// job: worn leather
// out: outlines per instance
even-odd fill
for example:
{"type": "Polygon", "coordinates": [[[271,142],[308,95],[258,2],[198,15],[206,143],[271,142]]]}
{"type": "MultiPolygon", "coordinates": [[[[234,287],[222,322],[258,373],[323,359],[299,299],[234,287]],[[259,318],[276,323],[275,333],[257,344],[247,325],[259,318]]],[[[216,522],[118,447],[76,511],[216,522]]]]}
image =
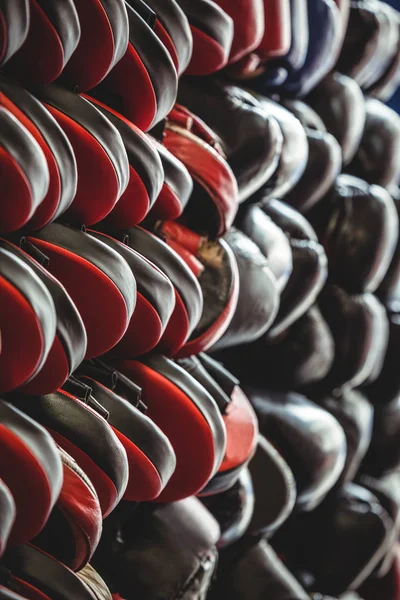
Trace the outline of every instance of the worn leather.
{"type": "Polygon", "coordinates": [[[296,504],[299,509],[312,512],[336,483],[344,468],[346,457],[346,439],[343,429],[334,417],[304,396],[289,392],[275,392],[246,385],[245,389],[258,417],[261,434],[272,443],[287,463],[293,474],[296,484],[297,495],[296,504]]]}
{"type": "Polygon", "coordinates": [[[256,98],[243,89],[220,80],[210,78],[199,80],[195,78],[191,78],[181,81],[178,97],[181,102],[206,122],[216,133],[222,141],[223,148],[229,163],[237,180],[239,188],[239,201],[243,202],[268,181],[277,167],[282,144],[282,134],[271,111],[264,110],[256,98]]]}
{"type": "Polygon", "coordinates": [[[277,313],[279,305],[279,289],[277,281],[270,267],[267,259],[256,245],[247,236],[235,229],[231,229],[225,238],[233,251],[238,267],[240,284],[238,304],[232,319],[225,333],[212,350],[217,350],[251,342],[265,333],[273,321],[277,313]]]}
{"type": "Polygon", "coordinates": [[[399,165],[400,151],[400,117],[396,112],[378,100],[370,98],[365,101],[366,111],[366,121],[364,130],[358,150],[348,168],[349,172],[372,184],[380,185],[388,189],[397,185],[400,179],[400,169],[399,165]]]}
{"type": "Polygon", "coordinates": [[[94,565],[105,580],[112,592],[119,592],[122,597],[130,600],[139,597],[146,600],[159,596],[172,599],[185,598],[185,600],[205,600],[216,565],[217,555],[215,545],[218,541],[220,534],[217,522],[197,498],[187,498],[181,501],[153,507],[144,505],[124,521],[117,539],[113,537],[113,544],[104,544],[97,556],[94,565]]]}
{"type": "Polygon", "coordinates": [[[93,568],[89,563],[81,570],[76,574],[87,586],[92,592],[97,600],[112,600],[111,593],[104,581],[100,576],[93,568]]]}
{"type": "Polygon", "coordinates": [[[366,112],[363,94],[358,84],[351,78],[336,72],[326,77],[307,97],[307,101],[322,119],[329,133],[333,135],[341,146],[344,166],[351,162],[358,148],[363,134],[366,118],[366,112]]]}
{"type": "Polygon", "coordinates": [[[341,285],[350,292],[373,292],[377,289],[388,269],[396,248],[398,233],[398,224],[397,212],[392,198],[382,187],[368,184],[357,178],[346,175],[340,175],[332,189],[321,203],[317,204],[307,215],[315,229],[328,257],[330,281],[341,285]]]}
{"type": "Polygon", "coordinates": [[[232,44],[229,57],[229,63],[235,63],[255,49],[259,47],[264,34],[264,0],[253,0],[251,3],[244,0],[233,5],[228,0],[217,0],[217,4],[232,18],[234,25],[234,31],[232,44]]]}
{"type": "Polygon", "coordinates": [[[338,596],[348,590],[355,590],[370,575],[385,553],[390,539],[393,521],[378,500],[369,490],[354,484],[348,484],[333,497],[326,499],[324,503],[311,513],[295,516],[285,523],[274,539],[274,548],[284,555],[290,567],[310,571],[314,577],[314,588],[323,593],[338,596]]]}

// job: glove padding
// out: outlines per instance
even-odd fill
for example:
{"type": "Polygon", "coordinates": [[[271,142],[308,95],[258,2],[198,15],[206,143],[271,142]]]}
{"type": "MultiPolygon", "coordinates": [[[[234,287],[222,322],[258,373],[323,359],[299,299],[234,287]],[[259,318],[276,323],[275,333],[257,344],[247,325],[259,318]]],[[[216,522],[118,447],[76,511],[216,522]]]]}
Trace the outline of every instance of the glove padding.
{"type": "Polygon", "coordinates": [[[245,389],[259,419],[260,432],[277,449],[292,471],[295,479],[297,492],[296,505],[299,510],[312,511],[317,507],[336,483],[344,468],[346,457],[346,438],[342,428],[334,417],[304,396],[291,392],[274,392],[245,385],[245,389]]]}
{"type": "Polygon", "coordinates": [[[388,192],[379,186],[371,186],[359,179],[348,175],[339,175],[335,185],[325,198],[310,211],[307,216],[317,233],[318,237],[326,252],[328,259],[330,280],[352,293],[373,292],[378,288],[388,269],[394,254],[398,238],[398,218],[394,203],[388,192]]]}

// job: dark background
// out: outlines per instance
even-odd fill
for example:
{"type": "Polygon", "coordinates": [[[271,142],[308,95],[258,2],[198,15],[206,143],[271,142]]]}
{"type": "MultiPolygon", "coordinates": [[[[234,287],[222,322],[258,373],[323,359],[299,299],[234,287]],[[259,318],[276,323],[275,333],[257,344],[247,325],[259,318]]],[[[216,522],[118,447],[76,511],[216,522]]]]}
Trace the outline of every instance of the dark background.
{"type": "MultiPolygon", "coordinates": [[[[396,94],[388,104],[394,108],[399,114],[400,112],[400,90],[398,90],[396,94]]],[[[400,10],[400,0],[386,0],[387,3],[391,5],[398,10],[400,10]]]]}

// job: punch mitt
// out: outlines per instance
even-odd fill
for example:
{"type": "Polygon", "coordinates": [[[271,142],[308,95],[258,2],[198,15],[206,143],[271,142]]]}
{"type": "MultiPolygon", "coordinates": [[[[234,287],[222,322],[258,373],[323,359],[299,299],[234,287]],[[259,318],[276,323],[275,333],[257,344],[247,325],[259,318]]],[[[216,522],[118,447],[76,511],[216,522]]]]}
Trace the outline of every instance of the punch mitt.
{"type": "MultiPolygon", "coordinates": [[[[250,86],[259,93],[268,94],[279,89],[281,85],[285,82],[289,74],[302,68],[306,60],[308,50],[309,38],[309,29],[307,0],[295,1],[297,0],[290,0],[290,17],[286,21],[286,28],[290,23],[290,46],[287,52],[277,57],[267,58],[264,68],[259,76],[249,82],[250,86]]],[[[287,12],[282,16],[287,17],[287,12]]],[[[266,8],[264,13],[268,15],[266,8]]],[[[268,32],[268,26],[265,31],[268,32]]]]}
{"type": "Polygon", "coordinates": [[[91,236],[105,244],[120,255],[127,263],[136,282],[136,304],[127,329],[122,338],[110,351],[115,356],[119,356],[123,358],[133,358],[150,351],[158,344],[163,335],[175,308],[175,292],[171,281],[149,260],[121,241],[115,239],[108,235],[88,230],[91,236]]]}
{"type": "Polygon", "coordinates": [[[139,361],[122,361],[115,364],[118,370],[131,379],[142,388],[142,400],[148,408],[147,416],[153,420],[169,439],[176,455],[176,468],[170,480],[157,499],[158,502],[171,502],[199,492],[217,472],[225,455],[226,445],[226,429],[219,409],[212,396],[197,380],[181,367],[169,359],[160,355],[151,354],[144,357],[139,361]]]}
{"type": "Polygon", "coordinates": [[[251,477],[248,469],[244,469],[236,483],[226,491],[221,492],[216,495],[202,498],[203,503],[217,521],[219,525],[221,533],[217,544],[217,548],[223,548],[234,543],[244,535],[249,525],[252,515],[255,501],[251,477]]]}
{"type": "Polygon", "coordinates": [[[193,181],[188,171],[183,162],[178,159],[164,146],[153,138],[151,140],[159,154],[164,172],[164,178],[160,193],[158,195],[154,205],[149,213],[149,220],[153,222],[159,220],[163,221],[170,220],[174,220],[181,216],[184,209],[188,202],[193,190],[193,181]]]}
{"type": "Polygon", "coordinates": [[[162,224],[158,231],[163,235],[165,240],[187,264],[197,278],[202,291],[203,301],[203,308],[200,320],[186,343],[176,355],[180,357],[193,355],[206,350],[216,343],[226,331],[232,319],[237,307],[240,283],[238,269],[234,254],[228,243],[224,240],[212,241],[205,239],[177,223],[167,222],[162,224]]]}
{"type": "Polygon", "coordinates": [[[359,85],[350,77],[334,72],[326,77],[309,95],[306,100],[322,119],[329,133],[333,135],[341,146],[344,165],[350,164],[359,146],[363,134],[366,118],[365,101],[359,85]]]}
{"type": "Polygon", "coordinates": [[[293,264],[292,251],[288,237],[280,227],[258,206],[252,205],[241,207],[236,220],[236,226],[252,240],[260,249],[262,253],[268,260],[269,266],[276,279],[280,292],[282,293],[289,281],[293,271],[293,264]]]}
{"type": "Polygon", "coordinates": [[[79,380],[91,388],[93,396],[109,412],[108,421],[126,451],[129,469],[129,480],[123,499],[132,502],[152,500],[158,496],[173,474],[176,464],[175,454],[169,440],[155,423],[143,411],[140,398],[141,390],[134,383],[113,368],[98,364],[94,361],[81,365],[79,380]]]}
{"type": "Polygon", "coordinates": [[[215,72],[223,68],[228,62],[232,46],[234,31],[234,22],[230,16],[215,2],[211,0],[197,0],[194,2],[186,0],[176,0],[188,18],[193,39],[193,50],[191,59],[185,72],[188,75],[207,75],[215,72]]]}
{"type": "Polygon", "coordinates": [[[81,33],[78,45],[62,71],[60,81],[72,89],[76,89],[83,92],[97,85],[122,58],[127,50],[129,34],[129,25],[126,7],[124,0],[118,0],[111,2],[104,0],[73,0],[80,24],[81,33]]]}
{"type": "Polygon", "coordinates": [[[0,523],[0,556],[4,553],[7,545],[9,536],[16,517],[16,506],[15,501],[7,485],[0,479],[0,507],[1,512],[0,523]]]}
{"type": "Polygon", "coordinates": [[[74,198],[77,187],[77,174],[76,163],[72,148],[64,132],[51,115],[36,98],[19,85],[4,76],[0,76],[0,104],[14,115],[36,140],[45,156],[49,173],[49,184],[47,193],[24,228],[35,230],[60,217],[71,204],[74,198]]]}
{"type": "Polygon", "coordinates": [[[118,131],[108,119],[91,103],[81,96],[58,86],[53,85],[35,88],[35,94],[50,112],[62,128],[70,141],[76,158],[78,174],[78,185],[76,194],[71,205],[65,214],[65,218],[78,224],[90,225],[103,219],[113,208],[129,184],[129,162],[123,141],[118,131]],[[96,197],[96,202],[89,201],[92,197],[96,197]]]}
{"type": "Polygon", "coordinates": [[[199,495],[202,497],[221,493],[232,487],[253,456],[257,442],[258,430],[257,418],[237,379],[233,376],[219,363],[202,352],[198,357],[193,357],[177,360],[178,365],[182,367],[204,387],[213,398],[219,409],[224,423],[226,434],[226,446],[224,455],[218,471],[202,490],[199,495]]]}
{"type": "Polygon", "coordinates": [[[279,286],[266,258],[254,242],[241,232],[233,228],[224,238],[234,253],[238,268],[240,281],[238,303],[232,319],[225,333],[215,345],[213,351],[251,342],[264,334],[272,323],[278,311],[279,305],[279,286]]]}
{"type": "Polygon", "coordinates": [[[339,479],[339,484],[348,483],[353,480],[368,449],[371,441],[374,412],[372,405],[368,400],[364,394],[357,390],[346,389],[342,391],[340,395],[330,396],[326,395],[315,398],[316,403],[332,414],[337,420],[343,428],[346,438],[347,453],[345,466],[339,479]]]}
{"type": "Polygon", "coordinates": [[[318,304],[323,316],[331,331],[335,345],[335,356],[331,368],[324,379],[316,385],[328,391],[345,386],[354,388],[376,379],[381,371],[387,349],[389,334],[389,326],[385,311],[380,302],[371,294],[351,295],[336,285],[327,285],[319,296],[318,304]]]}
{"type": "Polygon", "coordinates": [[[29,9],[30,13],[28,34],[23,44],[7,64],[7,70],[10,75],[26,83],[42,84],[54,81],[60,74],[77,47],[81,36],[81,28],[79,18],[73,0],[58,0],[49,4],[44,0],[29,0],[29,9]]]}
{"type": "Polygon", "coordinates": [[[1,18],[0,35],[0,64],[3,65],[15,54],[25,41],[28,34],[30,21],[30,9],[29,0],[19,0],[13,3],[3,2],[0,11],[1,18]]]}
{"type": "Polygon", "coordinates": [[[332,497],[328,498],[315,510],[309,513],[295,515],[285,523],[277,533],[273,540],[274,549],[282,555],[290,568],[302,569],[311,572],[315,579],[313,588],[327,594],[338,596],[348,590],[355,590],[370,575],[385,553],[390,539],[393,522],[374,494],[359,485],[347,484],[342,490],[332,497]]]}
{"type": "Polygon", "coordinates": [[[281,95],[304,97],[327,75],[334,66],[341,49],[342,42],[341,19],[339,9],[333,0],[307,0],[308,20],[309,33],[307,54],[303,66],[290,72],[287,78],[280,87],[281,95]]]}
{"type": "Polygon", "coordinates": [[[53,392],[62,385],[79,365],[85,356],[87,345],[87,336],[83,321],[72,299],[62,284],[43,267],[47,259],[31,244],[23,238],[20,243],[21,248],[12,243],[0,238],[0,247],[10,253],[32,270],[45,286],[50,294],[54,304],[56,319],[56,334],[50,350],[45,361],[35,376],[22,388],[23,392],[42,394],[53,392]],[[42,260],[42,264],[38,261],[42,260]]]}
{"type": "Polygon", "coordinates": [[[136,302],[136,282],[127,262],[114,250],[85,232],[68,226],[54,223],[35,233],[35,237],[27,238],[49,258],[48,270],[64,285],[81,315],[87,334],[87,342],[86,359],[105,353],[121,339],[128,327],[136,302]],[[104,318],[109,312],[112,305],[112,318],[104,318]],[[92,299],[96,297],[96,310],[93,309],[92,299]]]}
{"type": "MultiPolygon", "coordinates": [[[[158,36],[170,53],[173,62],[178,75],[182,75],[189,63],[192,56],[193,48],[193,40],[192,33],[188,19],[184,12],[176,0],[170,0],[166,3],[159,0],[148,0],[147,5],[153,9],[156,14],[156,19],[154,29],[158,36]]],[[[132,6],[137,6],[133,2],[132,6]]]]}
{"type": "Polygon", "coordinates": [[[1,460],[1,479],[9,489],[15,501],[16,517],[9,539],[9,545],[14,547],[31,539],[38,534],[46,522],[58,498],[63,483],[63,468],[57,447],[49,434],[35,421],[10,404],[1,400],[0,404],[1,422],[0,428],[1,460]],[[25,484],[21,487],[21,477],[25,484]]]}
{"type": "Polygon", "coordinates": [[[400,157],[400,117],[396,112],[378,100],[370,98],[365,101],[366,111],[366,121],[364,130],[358,150],[348,168],[349,172],[372,184],[380,185],[388,189],[398,184],[400,177],[399,161],[400,157]]]}
{"type": "Polygon", "coordinates": [[[289,0],[264,0],[264,33],[261,41],[256,50],[256,54],[263,60],[287,55],[291,46],[291,9],[289,0]]]}
{"type": "Polygon", "coordinates": [[[42,531],[32,541],[33,545],[38,547],[70,568],[75,571],[84,567],[91,558],[100,540],[102,529],[102,514],[98,496],[94,487],[87,475],[67,452],[59,448],[61,458],[63,466],[63,483],[59,497],[42,531]]]}
{"type": "Polygon", "coordinates": [[[350,7],[349,21],[340,56],[336,65],[336,70],[354,79],[362,87],[368,76],[375,57],[376,52],[379,48],[382,21],[379,13],[376,9],[376,4],[367,0],[352,0],[350,7]]]}
{"type": "Polygon", "coordinates": [[[252,95],[241,88],[210,78],[198,81],[197,77],[183,80],[180,84],[178,98],[181,102],[201,118],[214,130],[221,140],[224,152],[237,180],[239,188],[239,203],[247,199],[270,179],[278,164],[282,143],[282,134],[275,118],[262,108],[259,101],[252,95]]]}
{"type": "Polygon", "coordinates": [[[158,237],[151,233],[139,227],[122,231],[122,236],[129,247],[140,253],[144,257],[152,262],[168,277],[175,289],[175,304],[174,309],[159,343],[158,348],[164,354],[172,355],[176,354],[189,338],[199,322],[203,309],[203,298],[200,286],[197,279],[189,268],[177,253],[158,237]]]}
{"type": "Polygon", "coordinates": [[[339,175],[335,184],[326,197],[309,212],[307,216],[318,235],[318,237],[326,252],[328,259],[330,281],[339,285],[351,293],[373,292],[377,289],[388,269],[394,254],[398,237],[398,216],[393,200],[383,187],[368,184],[360,179],[347,175],[339,175]]]}
{"type": "Polygon", "coordinates": [[[389,325],[389,339],[381,371],[375,381],[366,386],[364,391],[374,406],[382,406],[396,400],[400,392],[400,376],[397,366],[397,359],[400,348],[400,314],[388,311],[387,314],[389,325]]]}
{"type": "Polygon", "coordinates": [[[3,195],[6,200],[0,210],[0,233],[8,233],[23,227],[40,207],[48,192],[50,177],[45,155],[39,144],[25,126],[6,108],[0,105],[0,129],[1,133],[0,154],[0,175],[2,182],[3,195]]]}
{"type": "Polygon", "coordinates": [[[105,580],[112,592],[127,600],[132,600],[138,597],[144,600],[150,600],[161,594],[172,600],[205,598],[211,583],[217,562],[217,552],[215,547],[220,535],[219,527],[216,521],[197,498],[188,498],[181,501],[157,506],[143,505],[126,520],[121,527],[117,539],[113,539],[112,545],[105,543],[96,556],[94,565],[105,580]]]}
{"type": "Polygon", "coordinates": [[[207,234],[213,237],[223,235],[232,224],[237,211],[238,203],[238,185],[232,170],[226,161],[225,154],[215,133],[198,117],[180,105],[176,105],[168,117],[164,134],[163,142],[167,149],[186,166],[193,180],[193,190],[182,216],[182,222],[188,227],[201,234],[207,234]]]}
{"type": "Polygon", "coordinates": [[[267,334],[252,343],[215,352],[215,357],[225,363],[227,367],[243,382],[276,388],[281,390],[302,388],[319,381],[328,373],[334,358],[334,342],[330,329],[317,307],[313,306],[287,330],[278,338],[271,343],[267,334]]]}
{"type": "Polygon", "coordinates": [[[31,267],[18,257],[14,255],[4,248],[0,248],[0,303],[2,307],[0,315],[0,326],[2,342],[2,347],[0,355],[0,392],[7,392],[33,379],[45,364],[53,345],[56,334],[56,311],[54,302],[48,289],[31,267]],[[25,340],[23,344],[16,333],[19,329],[24,332],[25,340]]]}
{"type": "Polygon", "coordinates": [[[98,495],[103,518],[107,516],[116,506],[121,499],[127,487],[129,474],[126,452],[118,438],[106,420],[108,413],[92,396],[90,388],[83,385],[74,384],[71,389],[72,393],[60,390],[53,394],[42,396],[29,396],[15,395],[12,399],[15,406],[37,421],[46,428],[62,449],[72,456],[91,481],[98,495]]]}
{"type": "Polygon", "coordinates": [[[111,212],[107,215],[106,220],[107,225],[118,228],[134,226],[143,220],[156,201],[163,187],[164,171],[160,154],[150,139],[135,125],[123,116],[99,101],[88,96],[84,96],[93,103],[116,128],[120,134],[127,153],[129,164],[129,182],[127,187],[111,212]]]}
{"type": "Polygon", "coordinates": [[[233,600],[261,600],[269,596],[277,600],[309,600],[309,596],[265,539],[255,540],[242,539],[232,547],[220,552],[219,567],[216,581],[211,590],[210,599],[215,600],[225,594],[229,593],[229,597],[233,600]]]}
{"type": "Polygon", "coordinates": [[[260,432],[278,451],[293,473],[297,490],[296,507],[303,511],[312,511],[321,502],[336,483],[344,468],[346,457],[346,438],[343,430],[339,423],[333,416],[304,396],[293,392],[274,392],[264,389],[245,386],[246,391],[259,419],[260,432]]]}
{"type": "Polygon", "coordinates": [[[102,600],[94,595],[88,586],[71,570],[60,562],[41,550],[29,544],[25,544],[8,552],[4,560],[4,564],[10,573],[11,585],[20,589],[23,594],[27,589],[27,598],[37,600],[57,599],[62,600],[102,600]],[[31,594],[36,591],[36,595],[31,594]]]}
{"type": "Polygon", "coordinates": [[[285,197],[285,201],[304,214],[309,210],[325,196],[334,183],[342,168],[342,153],[340,145],[334,137],[329,133],[314,130],[306,128],[306,132],[309,151],[307,164],[304,173],[298,182],[285,197]]]}
{"type": "Polygon", "coordinates": [[[232,18],[234,26],[233,40],[229,57],[229,63],[235,63],[247,55],[252,51],[259,47],[264,35],[264,0],[253,0],[250,2],[243,1],[239,2],[234,6],[227,0],[217,0],[216,3],[232,18]]]}
{"type": "Polygon", "coordinates": [[[91,94],[125,116],[142,130],[146,131],[164,119],[172,108],[176,98],[177,84],[177,73],[171,56],[164,44],[153,29],[156,19],[156,13],[143,2],[136,11],[138,4],[129,0],[125,3],[128,16],[129,26],[129,41],[127,49],[124,55],[101,83],[92,90],[91,94]],[[140,88],[140,100],[136,92],[140,88]]]}
{"type": "Polygon", "coordinates": [[[294,509],[296,501],[296,483],[293,473],[281,455],[268,439],[259,434],[257,449],[254,456],[249,465],[249,469],[253,483],[254,497],[254,505],[252,517],[247,532],[252,535],[262,535],[270,537],[286,520],[294,509]]]}
{"type": "Polygon", "coordinates": [[[275,102],[263,96],[257,95],[257,99],[259,100],[262,107],[269,115],[277,120],[283,135],[283,144],[279,159],[278,165],[272,176],[262,189],[263,194],[268,193],[270,198],[281,199],[298,183],[305,171],[307,164],[309,151],[306,133],[299,120],[289,111],[275,102]]]}

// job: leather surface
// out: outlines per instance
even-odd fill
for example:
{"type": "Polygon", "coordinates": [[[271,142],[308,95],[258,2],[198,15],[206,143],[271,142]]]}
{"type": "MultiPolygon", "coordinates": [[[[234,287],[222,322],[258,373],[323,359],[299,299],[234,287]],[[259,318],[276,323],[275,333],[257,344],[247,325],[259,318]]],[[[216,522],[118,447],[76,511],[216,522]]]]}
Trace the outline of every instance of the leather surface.
{"type": "Polygon", "coordinates": [[[212,350],[220,350],[228,347],[251,342],[261,336],[268,329],[277,313],[279,305],[279,288],[268,262],[259,249],[247,236],[235,229],[231,229],[225,239],[233,251],[236,259],[239,271],[239,277],[241,282],[237,307],[234,315],[225,333],[212,350]]]}
{"type": "Polygon", "coordinates": [[[346,166],[353,158],[360,144],[364,129],[366,118],[365,104],[362,92],[356,81],[342,74],[334,72],[326,77],[307,97],[307,101],[322,119],[327,129],[338,141],[342,149],[343,162],[346,166]]]}
{"type": "Polygon", "coordinates": [[[0,523],[0,554],[2,555],[5,551],[10,533],[16,517],[16,504],[8,486],[0,479],[0,511],[1,516],[0,523]]]}
{"type": "Polygon", "coordinates": [[[227,159],[238,182],[239,190],[239,201],[243,202],[248,198],[270,179],[278,164],[282,141],[282,135],[273,116],[268,110],[264,110],[256,98],[241,88],[210,78],[199,81],[194,78],[184,80],[180,85],[178,97],[181,102],[196,114],[200,116],[221,138],[227,159]]]}
{"type": "Polygon", "coordinates": [[[280,393],[244,386],[258,417],[261,434],[272,443],[290,467],[296,482],[297,496],[296,503],[298,508],[311,512],[317,506],[336,483],[344,468],[346,457],[346,438],[342,428],[334,417],[304,396],[293,393],[280,393]]]}
{"type": "Polygon", "coordinates": [[[2,0],[0,7],[2,18],[2,23],[0,35],[0,61],[3,65],[19,49],[25,40],[28,33],[30,13],[29,8],[29,0],[20,0],[11,4],[6,0],[2,0]]]}
{"type": "Polygon", "coordinates": [[[389,266],[395,251],[398,236],[397,225],[397,212],[393,201],[388,193],[380,186],[371,186],[359,179],[348,175],[340,175],[337,179],[335,185],[321,203],[317,204],[308,216],[319,237],[320,243],[324,246],[328,259],[330,280],[353,292],[374,292],[381,282],[389,266]]]}
{"type": "Polygon", "coordinates": [[[250,52],[259,46],[264,34],[264,4],[263,0],[254,0],[250,3],[242,0],[234,6],[229,2],[225,0],[218,0],[217,4],[233,19],[234,25],[234,32],[232,45],[229,58],[229,63],[235,63],[250,52]]]}
{"type": "Polygon", "coordinates": [[[78,572],[77,575],[91,590],[96,598],[96,600],[112,600],[111,592],[110,591],[103,580],[97,572],[93,568],[91,565],[86,565],[83,569],[78,572]]]}

